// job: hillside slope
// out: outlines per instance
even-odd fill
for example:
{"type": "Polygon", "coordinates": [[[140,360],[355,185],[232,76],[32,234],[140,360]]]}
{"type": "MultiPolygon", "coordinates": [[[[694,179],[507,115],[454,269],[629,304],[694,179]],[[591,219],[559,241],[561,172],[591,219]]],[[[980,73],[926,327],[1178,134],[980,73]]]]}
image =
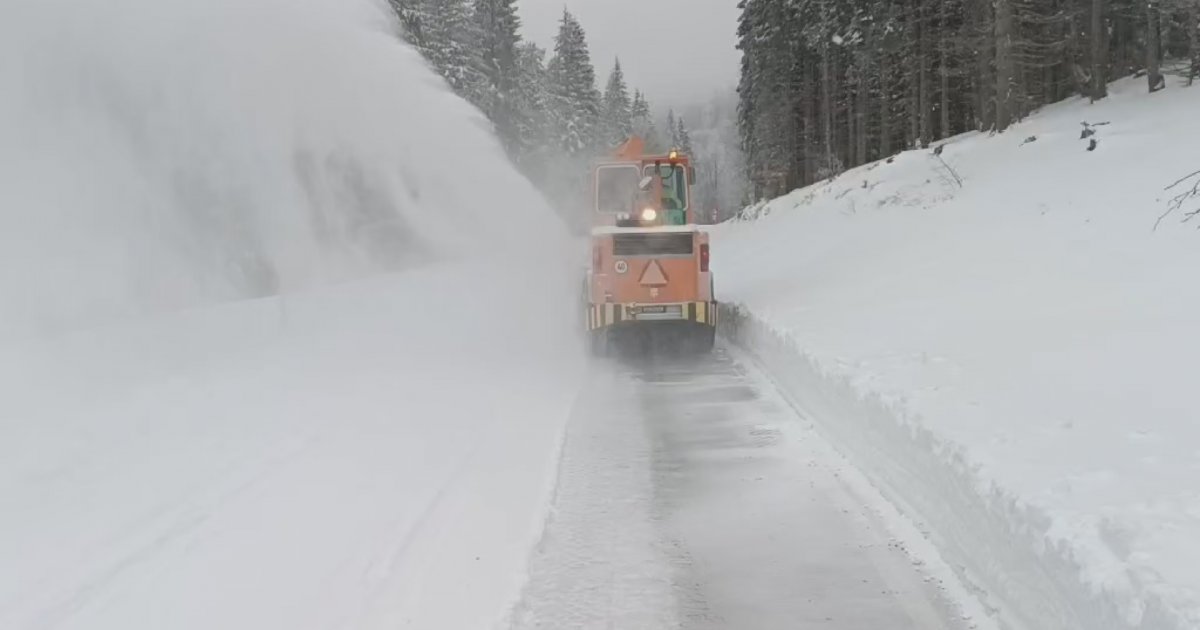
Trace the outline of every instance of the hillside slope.
{"type": "Polygon", "coordinates": [[[1150,96],[1139,81],[1114,84],[1111,98],[1092,105],[1079,99],[1048,108],[1001,135],[972,134],[947,141],[940,159],[928,150],[912,151],[747,210],[740,219],[715,229],[714,264],[723,299],[739,310],[728,332],[756,352],[805,411],[918,523],[968,581],[987,591],[1009,625],[1031,629],[1200,628],[1200,411],[1190,368],[1200,346],[1193,329],[1200,312],[1200,238],[1193,224],[1182,224],[1183,210],[1200,208],[1200,199],[1154,225],[1180,187],[1163,189],[1200,166],[1200,89],[1177,86],[1150,96]],[[1090,152],[1080,122],[1095,124],[1096,149],[1090,152]]]}

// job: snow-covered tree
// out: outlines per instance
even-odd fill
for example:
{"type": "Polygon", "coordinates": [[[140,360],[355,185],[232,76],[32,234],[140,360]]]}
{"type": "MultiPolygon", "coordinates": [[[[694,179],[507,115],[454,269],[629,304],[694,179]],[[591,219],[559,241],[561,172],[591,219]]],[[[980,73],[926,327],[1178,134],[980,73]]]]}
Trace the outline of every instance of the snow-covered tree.
{"type": "Polygon", "coordinates": [[[478,41],[471,43],[478,49],[483,76],[483,92],[481,106],[487,116],[494,124],[501,140],[511,153],[520,145],[516,106],[516,94],[518,79],[518,47],[521,41],[519,33],[520,21],[516,11],[515,0],[474,0],[473,19],[475,30],[479,35],[478,41]]]}
{"type": "Polygon", "coordinates": [[[555,53],[548,66],[551,120],[558,137],[559,146],[569,155],[589,154],[597,146],[600,108],[600,95],[596,86],[595,75],[582,26],[565,8],[555,42],[555,53]]]}
{"type": "Polygon", "coordinates": [[[420,35],[421,10],[423,6],[420,0],[389,0],[389,4],[397,16],[399,24],[401,37],[410,43],[417,45],[420,35]]]}
{"type": "Polygon", "coordinates": [[[601,128],[603,145],[607,147],[616,146],[630,137],[633,131],[633,117],[632,106],[624,78],[619,59],[617,59],[608,80],[603,96],[601,116],[601,128]]]}
{"type": "Polygon", "coordinates": [[[488,99],[488,91],[483,59],[478,44],[481,37],[472,15],[472,8],[468,0],[390,0],[400,19],[403,35],[433,66],[456,93],[480,107],[485,107],[488,99]]]}
{"type": "Polygon", "coordinates": [[[675,148],[679,146],[678,127],[675,116],[674,109],[672,108],[668,110],[666,121],[668,143],[670,148],[675,148]]]}
{"type": "Polygon", "coordinates": [[[676,109],[677,126],[684,120],[684,141],[679,148],[686,151],[692,159],[696,178],[692,197],[706,222],[714,210],[718,211],[719,218],[726,218],[744,207],[747,190],[743,155],[741,151],[736,115],[737,103],[736,95],[718,92],[703,104],[691,103],[676,109]]]}
{"type": "Polygon", "coordinates": [[[538,170],[544,165],[546,153],[553,140],[548,129],[550,100],[547,74],[544,63],[546,52],[534,43],[522,43],[516,50],[516,79],[512,97],[513,126],[515,145],[510,152],[520,167],[538,170]]]}
{"type": "Polygon", "coordinates": [[[676,130],[674,135],[676,142],[676,147],[685,154],[691,155],[692,151],[692,145],[691,138],[682,115],[677,118],[676,130]]]}
{"type": "Polygon", "coordinates": [[[652,152],[666,150],[657,130],[649,104],[640,90],[635,90],[631,108],[632,129],[634,134],[641,137],[645,142],[647,150],[652,152]]]}

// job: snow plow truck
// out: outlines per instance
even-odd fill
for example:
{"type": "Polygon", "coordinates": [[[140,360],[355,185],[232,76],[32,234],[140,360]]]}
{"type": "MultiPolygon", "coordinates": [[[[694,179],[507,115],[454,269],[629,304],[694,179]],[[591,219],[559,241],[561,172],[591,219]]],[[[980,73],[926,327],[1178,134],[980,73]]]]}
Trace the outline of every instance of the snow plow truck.
{"type": "Polygon", "coordinates": [[[661,155],[645,155],[643,139],[635,137],[625,142],[608,158],[594,165],[592,176],[591,258],[585,285],[586,324],[593,352],[602,355],[619,345],[706,353],[713,349],[717,320],[717,305],[710,263],[709,236],[698,227],[697,212],[690,197],[695,172],[688,156],[675,149],[661,155]]]}

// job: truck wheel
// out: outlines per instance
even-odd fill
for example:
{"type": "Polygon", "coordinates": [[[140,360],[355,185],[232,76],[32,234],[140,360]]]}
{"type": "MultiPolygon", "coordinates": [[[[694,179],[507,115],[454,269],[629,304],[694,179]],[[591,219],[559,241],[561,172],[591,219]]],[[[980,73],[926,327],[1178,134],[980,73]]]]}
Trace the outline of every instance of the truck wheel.
{"type": "Polygon", "coordinates": [[[610,352],[610,342],[607,330],[601,329],[602,330],[590,331],[588,340],[590,355],[595,358],[603,358],[609,356],[610,352]]]}
{"type": "Polygon", "coordinates": [[[712,326],[706,326],[702,336],[700,347],[701,352],[706,354],[712,352],[715,345],[716,327],[712,326]]]}

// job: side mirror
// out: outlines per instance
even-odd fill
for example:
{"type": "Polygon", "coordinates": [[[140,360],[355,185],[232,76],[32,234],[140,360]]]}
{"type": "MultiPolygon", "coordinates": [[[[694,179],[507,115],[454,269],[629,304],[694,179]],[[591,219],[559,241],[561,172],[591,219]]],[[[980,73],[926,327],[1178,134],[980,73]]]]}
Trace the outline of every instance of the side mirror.
{"type": "Polygon", "coordinates": [[[695,183],[696,181],[695,168],[689,164],[687,175],[689,183],[695,183]]]}

